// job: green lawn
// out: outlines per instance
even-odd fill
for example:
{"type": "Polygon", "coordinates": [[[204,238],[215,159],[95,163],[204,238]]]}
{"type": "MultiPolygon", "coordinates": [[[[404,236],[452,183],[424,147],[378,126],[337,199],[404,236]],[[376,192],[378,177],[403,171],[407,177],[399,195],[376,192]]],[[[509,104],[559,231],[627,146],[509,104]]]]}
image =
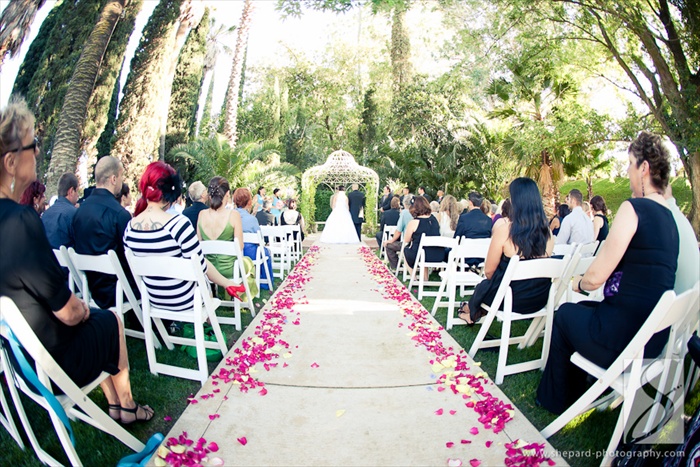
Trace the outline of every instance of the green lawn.
{"type": "MultiPolygon", "coordinates": [[[[187,397],[197,392],[200,387],[199,383],[166,376],[154,376],[148,370],[147,360],[143,341],[128,338],[133,394],[138,402],[151,405],[157,411],[154,418],[150,423],[135,424],[128,428],[135,436],[145,442],[153,433],[160,432],[166,435],[187,405],[187,397]],[[163,419],[167,416],[171,417],[170,422],[163,419]]],[[[610,412],[592,412],[582,416],[550,439],[551,444],[560,451],[595,452],[605,450],[620,409],[610,412]]],[[[130,453],[129,449],[109,436],[83,423],[73,421],[78,453],[85,465],[115,465],[120,458],[130,453]]],[[[540,430],[556,418],[545,410],[535,406],[534,396],[541,374],[538,370],[506,377],[500,388],[523,414],[540,430]]],[[[45,412],[25,397],[25,407],[45,449],[60,462],[68,463],[66,458],[45,412]]],[[[0,465],[40,465],[29,446],[22,452],[4,429],[0,429],[0,442],[4,449],[0,457],[0,465]]],[[[462,347],[468,350],[476,335],[478,327],[457,326],[448,332],[462,347]]],[[[475,356],[486,372],[494,379],[498,352],[489,350],[480,352],[475,356]]],[[[170,352],[162,350],[159,357],[180,365],[187,364],[194,368],[196,362],[180,350],[170,352]]],[[[509,363],[532,358],[541,350],[539,344],[521,351],[513,347],[509,355],[509,363]]],[[[686,413],[692,413],[700,404],[700,391],[696,388],[686,407],[686,413]]],[[[231,347],[242,333],[234,332],[232,326],[222,326],[231,347]]],[[[592,457],[572,460],[571,465],[592,466],[601,463],[592,457]]],[[[91,397],[101,406],[106,408],[106,402],[99,388],[91,393],[91,397]]],[[[441,307],[435,318],[443,325],[446,321],[446,309],[441,307]]],[[[523,333],[526,323],[518,322],[513,327],[513,333],[523,333]]],[[[428,311],[432,308],[433,298],[427,298],[421,301],[428,311]]],[[[244,327],[251,322],[251,314],[243,312],[244,327]]],[[[218,362],[210,362],[209,368],[212,372],[218,362]]],[[[267,299],[270,295],[264,290],[262,299],[267,299]]],[[[495,334],[501,329],[495,327],[490,333],[495,334]]],[[[9,401],[9,395],[3,383],[4,389],[9,401]]]]}

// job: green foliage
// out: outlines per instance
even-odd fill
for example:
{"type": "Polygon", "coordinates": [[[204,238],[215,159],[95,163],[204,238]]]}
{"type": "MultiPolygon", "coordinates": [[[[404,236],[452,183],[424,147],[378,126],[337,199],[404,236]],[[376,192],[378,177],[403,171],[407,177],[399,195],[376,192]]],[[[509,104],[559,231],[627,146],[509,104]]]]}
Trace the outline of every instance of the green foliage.
{"type": "Polygon", "coordinates": [[[205,56],[207,49],[207,37],[210,27],[210,12],[208,7],[197,27],[191,30],[180,53],[173,83],[168,117],[165,147],[166,154],[173,146],[186,142],[194,136],[195,131],[199,97],[204,75],[205,56]]]}
{"type": "MultiPolygon", "coordinates": [[[[29,79],[25,97],[28,105],[35,115],[37,133],[42,142],[42,151],[37,163],[37,170],[41,177],[48,167],[57,123],[64,97],[76,64],[82,51],[82,46],[92,31],[105,0],[84,0],[82,1],[67,1],[54,7],[57,15],[48,23],[53,26],[40,40],[44,45],[42,53],[25,57],[25,61],[36,60],[35,72],[28,76],[33,66],[26,67],[21,74],[21,81],[29,79]]],[[[21,94],[21,83],[17,83],[15,87],[21,94]]]]}
{"type": "Polygon", "coordinates": [[[334,193],[333,190],[326,186],[319,186],[316,190],[314,196],[314,201],[315,209],[313,218],[317,221],[324,222],[326,221],[332,210],[330,204],[330,200],[334,193]]]}

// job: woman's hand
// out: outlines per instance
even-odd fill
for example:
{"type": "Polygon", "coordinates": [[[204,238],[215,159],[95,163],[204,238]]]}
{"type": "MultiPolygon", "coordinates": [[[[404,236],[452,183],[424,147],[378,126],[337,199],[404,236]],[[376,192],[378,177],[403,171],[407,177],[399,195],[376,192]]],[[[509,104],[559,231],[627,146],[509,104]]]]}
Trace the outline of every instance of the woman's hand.
{"type": "Polygon", "coordinates": [[[88,320],[90,315],[90,310],[87,304],[76,296],[76,295],[72,293],[67,303],[59,310],[54,312],[56,317],[65,324],[69,326],[74,326],[79,324],[88,320]]]}

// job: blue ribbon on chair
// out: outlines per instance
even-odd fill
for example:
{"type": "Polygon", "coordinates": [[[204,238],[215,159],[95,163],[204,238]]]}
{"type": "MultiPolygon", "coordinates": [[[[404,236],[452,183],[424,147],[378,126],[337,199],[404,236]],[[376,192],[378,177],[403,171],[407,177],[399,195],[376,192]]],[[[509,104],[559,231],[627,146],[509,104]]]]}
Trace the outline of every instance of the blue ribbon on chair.
{"type": "Polygon", "coordinates": [[[74,435],[70,421],[63,407],[52,392],[48,390],[40,380],[34,370],[25,357],[21,345],[6,322],[2,319],[0,325],[5,325],[7,329],[7,335],[11,350],[16,360],[25,379],[38,390],[41,395],[45,399],[64,425],[69,434],[73,446],[75,446],[75,440],[74,435]]]}
{"type": "Polygon", "coordinates": [[[142,451],[124,457],[118,462],[117,467],[138,467],[145,466],[159,447],[164,439],[164,435],[160,433],[155,433],[149,440],[142,451]]]}

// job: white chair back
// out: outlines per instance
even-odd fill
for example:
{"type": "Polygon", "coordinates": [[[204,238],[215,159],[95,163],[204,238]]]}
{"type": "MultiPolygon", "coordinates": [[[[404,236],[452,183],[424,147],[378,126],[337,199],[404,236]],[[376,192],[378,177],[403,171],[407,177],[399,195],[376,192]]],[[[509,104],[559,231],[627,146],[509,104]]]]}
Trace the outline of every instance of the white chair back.
{"type": "Polygon", "coordinates": [[[449,264],[444,259],[444,255],[439,261],[427,262],[426,251],[427,248],[440,248],[444,249],[448,248],[452,249],[457,247],[458,243],[457,239],[441,236],[433,236],[423,235],[420,240],[417,254],[409,283],[409,291],[412,291],[414,282],[418,276],[418,299],[420,300],[425,296],[437,296],[439,291],[426,291],[424,287],[439,287],[442,283],[437,281],[432,281],[425,279],[426,270],[435,269],[445,270],[449,264]]]}
{"type": "MultiPolygon", "coordinates": [[[[145,447],[142,443],[111,418],[86,395],[108,376],[104,371],[95,381],[81,389],[77,386],[59,366],[41,343],[13,301],[7,297],[0,297],[0,336],[10,340],[9,329],[21,346],[34,361],[34,369],[40,381],[50,393],[54,384],[64,393],[56,398],[70,418],[82,420],[111,435],[136,452],[140,451],[145,447]]],[[[7,348],[3,346],[1,354],[3,369],[5,371],[10,391],[15,407],[29,439],[40,461],[49,465],[61,465],[41,447],[27,416],[17,388],[40,405],[51,414],[51,421],[69,460],[72,465],[82,465],[66,427],[56,414],[56,409],[41,395],[28,386],[20,372],[10,361],[7,348]]]]}
{"type": "Polygon", "coordinates": [[[553,248],[553,255],[563,256],[568,254],[572,254],[577,246],[576,242],[569,244],[555,244],[553,248]]]}
{"type": "Polygon", "coordinates": [[[579,252],[582,257],[587,257],[595,255],[598,249],[600,241],[596,240],[596,241],[585,244],[580,245],[579,252]]]}
{"type": "Polygon", "coordinates": [[[258,245],[256,256],[253,260],[256,267],[256,283],[258,287],[258,294],[256,298],[260,296],[261,273],[264,270],[266,274],[266,279],[264,279],[271,293],[273,289],[273,282],[271,278],[272,277],[267,262],[268,258],[264,248],[265,244],[264,240],[260,232],[244,232],[244,243],[258,245]]]}
{"type": "Polygon", "coordinates": [[[74,266],[69,257],[68,250],[65,246],[61,246],[60,249],[54,249],[53,252],[61,267],[65,267],[69,271],[68,280],[68,286],[72,293],[76,293],[82,297],[83,295],[83,284],[74,266]]]}

